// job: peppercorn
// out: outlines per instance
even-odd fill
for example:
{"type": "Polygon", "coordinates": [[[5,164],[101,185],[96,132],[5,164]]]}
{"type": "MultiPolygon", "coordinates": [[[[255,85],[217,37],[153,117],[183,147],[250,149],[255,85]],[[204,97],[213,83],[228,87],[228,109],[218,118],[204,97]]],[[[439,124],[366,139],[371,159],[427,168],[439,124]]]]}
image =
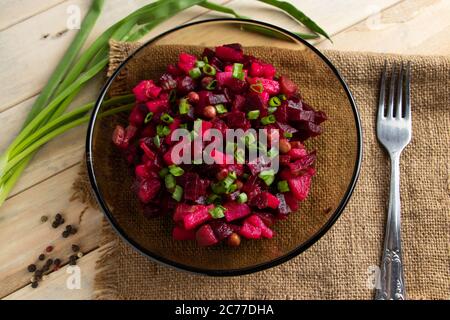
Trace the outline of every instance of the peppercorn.
{"type": "Polygon", "coordinates": [[[73,235],[76,234],[78,230],[74,227],[71,228],[73,229],[69,232],[73,235]]]}
{"type": "Polygon", "coordinates": [[[72,225],[66,225],[65,229],[69,232],[71,232],[72,228],[72,225]]]}
{"type": "Polygon", "coordinates": [[[61,264],[61,260],[57,258],[54,260],[54,265],[56,266],[60,266],[61,264]]]}
{"type": "Polygon", "coordinates": [[[76,253],[77,252],[79,252],[80,248],[78,245],[73,244],[71,248],[72,248],[72,251],[76,253]]]}
{"type": "Polygon", "coordinates": [[[51,259],[49,259],[46,261],[46,265],[51,266],[53,263],[54,262],[53,259],[49,258],[51,259]]]}
{"type": "Polygon", "coordinates": [[[229,246],[236,247],[240,245],[241,240],[240,236],[236,233],[232,233],[228,238],[227,242],[229,246]]]}
{"type": "Polygon", "coordinates": [[[46,247],[45,251],[49,253],[53,251],[53,246],[50,245],[46,247]]]}
{"type": "Polygon", "coordinates": [[[48,271],[49,271],[50,267],[49,265],[45,264],[42,268],[42,272],[44,273],[48,271]]]}
{"type": "Polygon", "coordinates": [[[35,272],[36,270],[36,265],[34,264],[30,264],[27,269],[28,269],[28,272],[35,272]]]}
{"type": "Polygon", "coordinates": [[[42,270],[36,270],[34,274],[34,276],[38,279],[40,279],[42,276],[42,272],[43,274],[42,270]]]}
{"type": "Polygon", "coordinates": [[[38,258],[41,262],[42,261],[45,259],[45,254],[40,254],[38,258]]]}
{"type": "Polygon", "coordinates": [[[60,224],[56,221],[54,221],[52,222],[52,226],[54,229],[58,228],[60,224]]]}
{"type": "Polygon", "coordinates": [[[32,282],[31,287],[34,289],[38,287],[38,282],[36,281],[34,282],[32,282]]]}
{"type": "Polygon", "coordinates": [[[58,212],[55,216],[55,221],[61,222],[60,221],[62,220],[62,215],[59,213],[58,212]]]}
{"type": "Polygon", "coordinates": [[[64,224],[65,223],[65,219],[62,218],[59,222],[60,224],[64,224]]]}
{"type": "Polygon", "coordinates": [[[43,224],[44,223],[48,220],[48,217],[44,215],[45,216],[41,216],[40,220],[43,224]]]}
{"type": "Polygon", "coordinates": [[[71,234],[66,230],[62,232],[62,236],[65,238],[66,238],[71,234]]]}

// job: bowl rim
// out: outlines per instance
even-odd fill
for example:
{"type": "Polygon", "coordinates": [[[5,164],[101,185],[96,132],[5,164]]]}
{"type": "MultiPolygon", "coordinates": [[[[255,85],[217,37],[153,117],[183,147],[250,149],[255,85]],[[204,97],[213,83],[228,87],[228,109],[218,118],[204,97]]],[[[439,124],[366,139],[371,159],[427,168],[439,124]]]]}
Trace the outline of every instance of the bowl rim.
{"type": "Polygon", "coordinates": [[[166,266],[174,268],[178,270],[196,274],[201,274],[211,276],[238,276],[257,272],[277,266],[295,257],[306,250],[318,241],[334,224],[342,213],[352,195],[360,173],[362,161],[363,147],[363,134],[359,112],[352,94],[347,84],[336,68],[327,57],[311,44],[306,41],[295,34],[283,28],[269,23],[247,19],[225,18],[215,18],[196,21],[181,25],[166,31],[150,39],[143,44],[120,64],[114,72],[107,80],[101,90],[91,115],[87,130],[86,145],[86,163],[89,180],[94,192],[96,199],[108,221],[119,236],[127,243],[137,251],[151,260],[166,266]],[[353,112],[357,133],[357,157],[350,183],[344,195],[339,204],[327,222],[312,236],[306,241],[292,250],[281,256],[269,261],[252,266],[234,269],[206,269],[194,267],[170,260],[154,253],[143,247],[131,238],[127,234],[120,226],[113,216],[104,200],[95,176],[92,155],[94,126],[97,118],[100,107],[111,85],[124,66],[140,52],[145,47],[169,34],[188,27],[201,24],[207,24],[213,22],[235,22],[250,23],[273,29],[286,34],[305,45],[321,58],[333,72],[341,84],[345,91],[353,112]]]}

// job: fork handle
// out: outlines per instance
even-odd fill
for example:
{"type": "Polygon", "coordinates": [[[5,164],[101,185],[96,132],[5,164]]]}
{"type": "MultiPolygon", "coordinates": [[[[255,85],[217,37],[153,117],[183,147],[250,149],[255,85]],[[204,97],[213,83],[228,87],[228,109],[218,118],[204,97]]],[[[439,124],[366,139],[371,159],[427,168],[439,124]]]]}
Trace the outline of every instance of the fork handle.
{"type": "Polygon", "coordinates": [[[391,153],[391,175],[389,205],[384,243],[384,247],[381,266],[380,282],[375,297],[378,300],[402,300],[406,299],[406,295],[404,281],[401,242],[401,230],[400,226],[401,222],[400,213],[400,152],[391,153]]]}

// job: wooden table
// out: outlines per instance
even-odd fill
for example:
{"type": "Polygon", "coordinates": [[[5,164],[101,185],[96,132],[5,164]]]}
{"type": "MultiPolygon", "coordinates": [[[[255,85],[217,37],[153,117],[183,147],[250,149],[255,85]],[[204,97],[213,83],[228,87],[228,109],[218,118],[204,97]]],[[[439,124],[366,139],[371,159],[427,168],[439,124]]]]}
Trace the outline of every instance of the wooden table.
{"type": "MultiPolygon", "coordinates": [[[[38,153],[5,203],[0,209],[0,297],[7,299],[90,299],[92,295],[95,263],[99,255],[99,232],[102,213],[88,208],[82,217],[78,234],[68,239],[61,240],[61,229],[52,229],[49,223],[39,223],[42,215],[52,216],[61,211],[68,223],[78,224],[85,206],[78,202],[70,202],[71,189],[84,149],[86,127],[82,126],[71,131],[49,143],[38,153]],[[25,268],[50,244],[55,244],[53,256],[68,257],[71,243],[79,244],[85,254],[79,261],[82,273],[82,289],[68,290],[66,284],[67,276],[66,267],[54,272],[34,290],[30,285],[30,275],[25,268]]],[[[0,0],[0,69],[2,73],[0,80],[0,152],[4,149],[17,133],[31,105],[74,36],[74,31],[65,32],[68,6],[74,4],[79,5],[84,14],[91,2],[86,0],[0,0]]],[[[397,53],[441,55],[450,54],[450,0],[336,0],[332,1],[302,0],[290,0],[312,17],[332,35],[333,43],[323,40],[312,42],[320,49],[350,50],[397,53]]],[[[245,15],[294,30],[299,30],[295,22],[284,14],[263,4],[248,0],[215,0],[226,4],[245,15]]],[[[107,0],[104,10],[88,42],[95,38],[110,24],[149,1],[139,0],[107,0]]],[[[222,16],[200,8],[194,7],[174,17],[157,28],[149,36],[190,21],[222,16]]],[[[93,100],[103,79],[99,77],[80,96],[74,104],[93,100]]]]}

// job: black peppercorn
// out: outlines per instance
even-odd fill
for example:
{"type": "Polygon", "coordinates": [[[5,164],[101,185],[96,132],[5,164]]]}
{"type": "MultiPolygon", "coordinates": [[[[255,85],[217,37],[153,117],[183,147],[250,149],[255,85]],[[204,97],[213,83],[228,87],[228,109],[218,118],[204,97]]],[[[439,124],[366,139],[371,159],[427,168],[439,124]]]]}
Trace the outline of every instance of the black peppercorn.
{"type": "Polygon", "coordinates": [[[58,222],[62,220],[62,215],[59,213],[55,215],[55,221],[59,221],[58,222]]]}
{"type": "Polygon", "coordinates": [[[81,249],[80,248],[79,246],[74,244],[73,246],[72,244],[72,251],[76,253],[77,252],[81,249]]]}
{"type": "Polygon", "coordinates": [[[62,218],[59,222],[60,224],[64,224],[65,222],[66,221],[62,218]]]}
{"type": "Polygon", "coordinates": [[[77,229],[73,227],[72,226],[72,230],[69,232],[73,235],[77,233],[77,229]]]}
{"type": "Polygon", "coordinates": [[[61,260],[57,258],[57,259],[54,260],[54,265],[56,266],[60,266],[61,264],[61,260]]]}
{"type": "Polygon", "coordinates": [[[51,266],[53,263],[53,259],[49,259],[46,261],[46,265],[51,266]]]}
{"type": "Polygon", "coordinates": [[[30,264],[27,269],[28,269],[29,272],[35,272],[36,270],[36,265],[34,264],[30,264]]]}
{"type": "Polygon", "coordinates": [[[45,223],[48,219],[48,217],[44,215],[45,216],[41,216],[41,219],[40,219],[42,223],[45,223]]]}
{"type": "Polygon", "coordinates": [[[65,229],[69,232],[71,232],[72,228],[72,225],[66,225],[65,229]]]}
{"type": "Polygon", "coordinates": [[[41,262],[42,261],[45,259],[45,255],[44,254],[40,254],[38,258],[41,262]]]}
{"type": "Polygon", "coordinates": [[[57,228],[59,227],[59,223],[57,221],[53,221],[52,223],[52,227],[56,229],[57,228]]]}
{"type": "Polygon", "coordinates": [[[66,230],[62,232],[62,236],[65,238],[66,238],[71,234],[66,230]]]}
{"type": "Polygon", "coordinates": [[[32,282],[31,287],[35,289],[36,288],[38,287],[38,283],[39,282],[36,281],[32,282]]]}

